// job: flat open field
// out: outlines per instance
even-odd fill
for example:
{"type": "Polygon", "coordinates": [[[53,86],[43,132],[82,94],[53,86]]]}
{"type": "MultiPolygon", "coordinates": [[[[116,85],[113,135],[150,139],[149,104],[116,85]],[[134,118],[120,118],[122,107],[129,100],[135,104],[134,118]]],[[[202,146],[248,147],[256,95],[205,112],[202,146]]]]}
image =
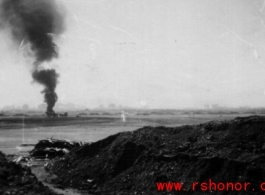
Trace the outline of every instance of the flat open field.
{"type": "Polygon", "coordinates": [[[97,141],[115,133],[126,131],[132,131],[145,126],[179,126],[187,124],[198,124],[213,120],[229,120],[239,116],[248,116],[246,115],[228,115],[199,115],[192,117],[185,115],[169,115],[135,116],[127,117],[124,123],[119,116],[97,116],[75,117],[49,118],[43,116],[11,117],[0,117],[0,150],[7,154],[14,154],[21,151],[33,149],[31,147],[19,147],[23,144],[36,144],[39,140],[47,138],[65,139],[88,142],[91,141],[97,141]]]}

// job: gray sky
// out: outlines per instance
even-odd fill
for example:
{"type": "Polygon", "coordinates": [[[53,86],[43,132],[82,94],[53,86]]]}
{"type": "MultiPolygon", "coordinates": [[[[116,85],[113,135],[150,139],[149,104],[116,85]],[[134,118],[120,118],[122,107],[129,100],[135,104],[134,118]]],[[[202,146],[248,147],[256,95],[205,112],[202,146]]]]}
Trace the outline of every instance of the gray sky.
{"type": "MultiPolygon", "coordinates": [[[[63,35],[57,38],[57,43],[60,49],[60,58],[44,66],[56,68],[60,75],[57,91],[60,103],[74,103],[92,107],[102,104],[107,105],[111,103],[121,105],[137,107],[147,105],[151,108],[168,108],[201,107],[205,104],[219,103],[219,105],[235,107],[240,106],[265,106],[265,5],[264,0],[139,0],[61,0],[67,12],[66,19],[67,28],[63,35]]],[[[31,106],[35,106],[43,102],[42,86],[32,82],[31,71],[33,61],[24,55],[23,48],[17,48],[8,37],[7,32],[1,32],[2,43],[0,47],[0,106],[29,104],[31,106]]]]}

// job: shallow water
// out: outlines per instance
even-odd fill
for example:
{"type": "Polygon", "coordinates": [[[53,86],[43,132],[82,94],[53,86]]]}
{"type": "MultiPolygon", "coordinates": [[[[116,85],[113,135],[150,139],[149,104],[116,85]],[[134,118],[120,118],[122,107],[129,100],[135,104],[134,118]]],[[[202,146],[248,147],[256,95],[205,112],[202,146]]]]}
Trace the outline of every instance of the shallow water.
{"type": "Polygon", "coordinates": [[[79,141],[87,142],[96,141],[105,138],[110,135],[125,131],[131,131],[137,129],[147,124],[139,123],[140,124],[131,123],[127,123],[117,122],[115,123],[102,124],[80,125],[59,126],[49,127],[44,127],[40,126],[38,127],[6,129],[0,129],[0,150],[6,154],[15,154],[22,151],[27,151],[32,149],[32,146],[25,147],[21,147],[22,144],[36,144],[38,141],[46,138],[63,139],[79,141]]]}
{"type": "Polygon", "coordinates": [[[15,154],[21,151],[26,150],[31,150],[31,147],[20,148],[21,144],[36,144],[40,140],[47,138],[63,139],[88,142],[93,141],[97,141],[111,135],[121,132],[127,131],[131,131],[135,130],[144,126],[180,126],[186,124],[197,124],[205,122],[212,120],[218,120],[231,119],[235,117],[231,115],[222,117],[210,115],[203,115],[196,117],[179,116],[175,115],[176,116],[154,116],[129,118],[124,122],[118,118],[108,119],[107,122],[99,118],[95,118],[88,120],[84,123],[70,125],[68,120],[67,126],[63,126],[63,123],[59,124],[62,126],[40,126],[28,127],[21,124],[21,128],[16,127],[12,128],[12,123],[8,129],[0,126],[0,150],[7,154],[15,154]]]}

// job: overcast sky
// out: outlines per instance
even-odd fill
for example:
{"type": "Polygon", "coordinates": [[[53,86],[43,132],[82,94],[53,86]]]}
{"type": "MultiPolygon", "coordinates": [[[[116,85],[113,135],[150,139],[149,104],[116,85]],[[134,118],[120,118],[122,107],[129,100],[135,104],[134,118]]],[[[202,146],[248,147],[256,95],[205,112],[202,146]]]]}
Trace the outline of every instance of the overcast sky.
{"type": "MultiPolygon", "coordinates": [[[[47,67],[53,67],[57,69],[60,75],[57,91],[59,103],[76,103],[92,108],[100,104],[107,105],[111,103],[118,105],[137,107],[147,105],[151,108],[175,108],[194,107],[201,108],[206,104],[212,104],[217,103],[222,106],[250,106],[254,107],[265,106],[265,4],[263,0],[144,0],[62,0],[61,3],[66,11],[66,31],[55,41],[60,49],[60,58],[51,62],[47,67]]],[[[12,44],[5,32],[1,32],[0,59],[0,107],[7,105],[21,105],[26,104],[33,106],[43,103],[42,86],[32,82],[31,72],[32,68],[31,62],[16,45],[12,44]]]]}

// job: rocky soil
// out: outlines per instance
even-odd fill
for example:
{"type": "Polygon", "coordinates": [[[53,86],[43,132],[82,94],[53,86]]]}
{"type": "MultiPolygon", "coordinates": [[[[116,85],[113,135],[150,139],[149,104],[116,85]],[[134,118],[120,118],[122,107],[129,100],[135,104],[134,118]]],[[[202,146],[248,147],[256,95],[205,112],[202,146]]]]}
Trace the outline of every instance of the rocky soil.
{"type": "Polygon", "coordinates": [[[260,183],[265,181],[265,118],[258,116],[250,116],[252,117],[238,118],[230,121],[216,122],[214,121],[198,125],[175,127],[177,128],[165,127],[144,127],[132,132],[124,132],[113,135],[94,143],[75,148],[59,160],[52,162],[48,167],[59,177],[53,182],[62,187],[70,187],[78,189],[85,190],[90,194],[111,194],[115,195],[136,194],[248,194],[263,194],[260,189],[260,183]],[[247,191],[202,191],[199,189],[192,190],[191,186],[193,182],[200,182],[207,181],[211,179],[216,182],[251,182],[247,191]],[[186,191],[157,191],[156,182],[167,182],[169,181],[176,181],[183,182],[183,189],[185,186],[186,191]]]}

